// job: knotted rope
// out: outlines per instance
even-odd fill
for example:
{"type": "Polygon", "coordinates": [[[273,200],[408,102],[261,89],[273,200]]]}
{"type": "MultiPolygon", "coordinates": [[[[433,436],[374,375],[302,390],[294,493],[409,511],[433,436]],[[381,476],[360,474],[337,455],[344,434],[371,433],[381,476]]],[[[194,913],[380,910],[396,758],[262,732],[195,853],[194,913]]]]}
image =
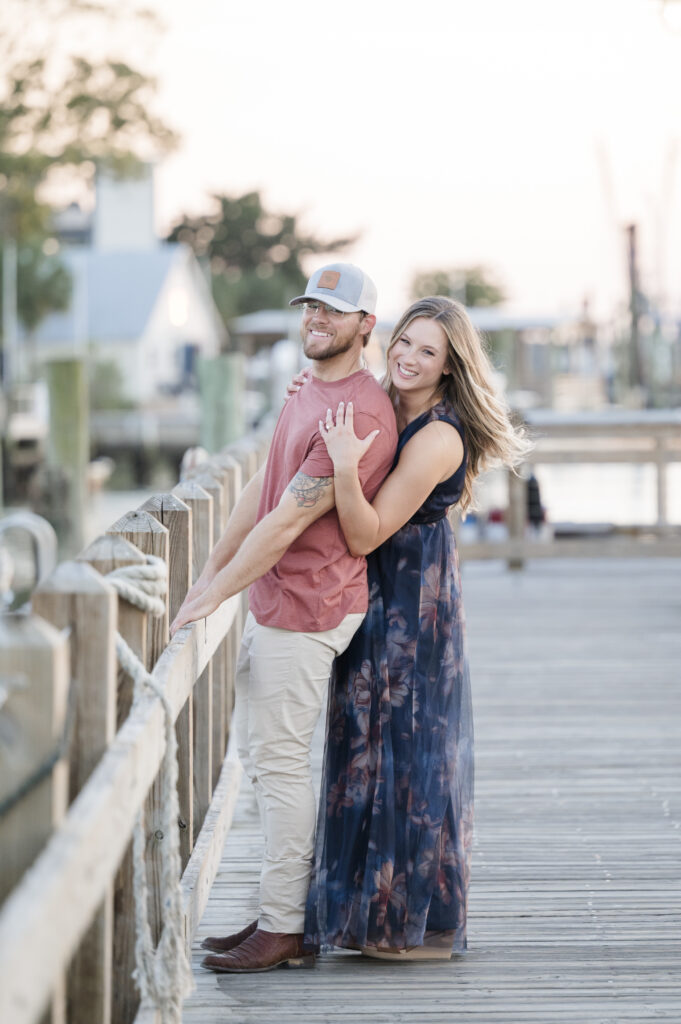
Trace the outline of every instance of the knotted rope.
{"type": "Polygon", "coordinates": [[[124,599],[154,616],[164,615],[165,607],[163,598],[167,590],[167,566],[163,559],[147,554],[145,564],[136,564],[118,568],[108,573],[106,577],[124,599]]]}
{"type": "MultiPolygon", "coordinates": [[[[176,735],[172,710],[164,692],[121,636],[116,634],[116,651],[121,668],[133,679],[134,689],[133,704],[139,699],[146,687],[160,699],[164,711],[166,744],[162,767],[162,787],[161,828],[163,836],[160,885],[164,924],[158,951],[154,951],[148,912],[148,894],[145,859],[145,837],[143,808],[138,814],[133,834],[133,859],[136,935],[135,955],[136,967],[133,976],[140,990],[142,1000],[151,1002],[160,1010],[162,1024],[181,1024],[182,1002],[193,989],[193,980],[184,945],[184,927],[180,884],[181,868],[178,826],[179,809],[177,793],[178,772],[176,735]]],[[[113,570],[107,578],[123,598],[153,616],[164,614],[165,606],[161,596],[167,592],[167,565],[162,559],[147,554],[146,563],[113,570]]]]}

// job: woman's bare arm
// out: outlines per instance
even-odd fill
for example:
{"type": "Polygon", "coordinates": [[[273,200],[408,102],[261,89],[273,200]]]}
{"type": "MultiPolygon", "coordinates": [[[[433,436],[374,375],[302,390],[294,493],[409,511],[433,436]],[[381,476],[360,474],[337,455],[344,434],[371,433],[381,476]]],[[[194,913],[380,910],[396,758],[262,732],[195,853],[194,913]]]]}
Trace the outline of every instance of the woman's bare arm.
{"type": "Polygon", "coordinates": [[[404,446],[397,465],[384,482],[372,504],[366,501],[362,492],[358,472],[359,461],[372,442],[376,432],[363,439],[355,438],[351,405],[346,411],[339,407],[335,426],[329,426],[329,416],[322,433],[333,461],[336,507],[343,532],[350,551],[355,556],[364,555],[373,550],[405,524],[423,503],[437,484],[454,473],[463,459],[463,444],[457,430],[445,422],[435,421],[426,425],[404,446]]]}

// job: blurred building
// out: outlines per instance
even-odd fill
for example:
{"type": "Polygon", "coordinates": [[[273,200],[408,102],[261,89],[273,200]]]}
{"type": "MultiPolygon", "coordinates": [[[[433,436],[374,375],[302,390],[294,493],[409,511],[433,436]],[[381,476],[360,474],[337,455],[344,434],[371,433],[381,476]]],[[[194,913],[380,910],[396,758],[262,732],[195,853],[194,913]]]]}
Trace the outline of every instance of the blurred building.
{"type": "Polygon", "coordinates": [[[595,326],[591,324],[586,332],[580,316],[523,314],[514,313],[495,307],[468,310],[474,324],[487,338],[493,361],[502,375],[509,400],[514,407],[521,409],[539,406],[575,410],[601,407],[605,399],[602,370],[595,348],[595,326]]]}
{"type": "MultiPolygon", "coordinates": [[[[467,309],[472,321],[485,337],[503,389],[512,405],[518,409],[538,407],[556,408],[565,411],[590,410],[602,407],[610,399],[611,345],[585,309],[573,316],[512,313],[500,307],[467,309]]],[[[300,331],[300,310],[265,310],[236,318],[230,325],[235,346],[247,354],[264,374],[267,370],[273,345],[282,338],[299,345],[300,331]]],[[[368,365],[379,378],[384,373],[384,357],[394,324],[392,320],[379,319],[365,354],[368,365]]]]}
{"type": "Polygon", "coordinates": [[[259,311],[239,316],[230,321],[230,328],[235,346],[249,357],[268,351],[277,342],[284,338],[300,344],[300,328],[302,309],[300,308],[259,311]]]}
{"type": "Polygon", "coordinates": [[[29,340],[37,362],[86,353],[104,377],[109,371],[117,380],[123,400],[139,403],[194,387],[197,356],[215,356],[226,344],[227,334],[202,271],[192,251],[185,244],[160,242],[154,231],[152,170],[147,166],[139,178],[122,180],[99,174],[94,212],[86,213],[74,204],[55,216],[55,233],[62,246],[60,256],[72,275],[73,289],[70,306],[65,312],[49,314],[29,340]]]}

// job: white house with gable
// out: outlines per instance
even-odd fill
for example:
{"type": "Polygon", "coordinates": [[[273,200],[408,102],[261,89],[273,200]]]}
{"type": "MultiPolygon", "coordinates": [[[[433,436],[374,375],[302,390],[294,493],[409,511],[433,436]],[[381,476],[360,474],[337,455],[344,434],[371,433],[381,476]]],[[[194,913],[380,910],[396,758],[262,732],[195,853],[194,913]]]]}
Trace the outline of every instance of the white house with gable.
{"type": "Polygon", "coordinates": [[[153,227],[153,181],[151,167],[139,178],[119,181],[104,175],[98,178],[95,211],[89,219],[72,207],[57,216],[56,230],[64,242],[60,256],[72,275],[73,291],[69,310],[49,315],[34,333],[33,344],[40,360],[84,354],[104,365],[116,364],[120,372],[126,399],[146,404],[167,393],[177,393],[193,386],[196,357],[216,356],[224,346],[228,336],[202,271],[192,251],[184,244],[159,242],[153,227]]]}

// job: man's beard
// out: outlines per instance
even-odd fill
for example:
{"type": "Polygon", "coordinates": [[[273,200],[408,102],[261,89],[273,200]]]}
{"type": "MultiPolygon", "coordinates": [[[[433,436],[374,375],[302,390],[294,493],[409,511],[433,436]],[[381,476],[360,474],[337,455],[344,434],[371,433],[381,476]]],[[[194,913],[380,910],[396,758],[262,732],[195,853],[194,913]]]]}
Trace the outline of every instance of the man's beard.
{"type": "Polygon", "coordinates": [[[347,340],[343,343],[341,342],[338,347],[331,347],[327,350],[317,355],[309,355],[307,349],[307,341],[303,341],[303,346],[304,354],[309,358],[315,361],[324,361],[330,359],[347,352],[352,348],[356,341],[356,337],[347,340]]]}

